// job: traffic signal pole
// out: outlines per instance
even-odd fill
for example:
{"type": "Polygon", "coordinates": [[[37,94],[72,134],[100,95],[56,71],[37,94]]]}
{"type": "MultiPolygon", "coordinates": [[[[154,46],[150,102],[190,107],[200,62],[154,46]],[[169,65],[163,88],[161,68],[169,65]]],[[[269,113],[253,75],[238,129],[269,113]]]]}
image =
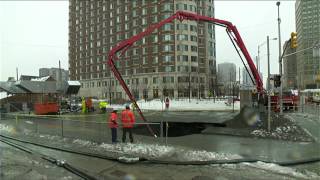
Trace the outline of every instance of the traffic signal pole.
{"type": "MultiPolygon", "coordinates": [[[[281,22],[280,15],[280,2],[279,0],[276,4],[278,8],[278,32],[279,48],[279,68],[280,82],[282,82],[282,63],[281,42],[281,30],[280,26],[281,22]]],[[[282,93],[283,89],[281,88],[283,88],[282,84],[284,83],[280,83],[280,92],[279,96],[280,108],[280,115],[284,114],[283,113],[283,103],[282,105],[283,101],[282,99],[283,91],[282,93]]]]}

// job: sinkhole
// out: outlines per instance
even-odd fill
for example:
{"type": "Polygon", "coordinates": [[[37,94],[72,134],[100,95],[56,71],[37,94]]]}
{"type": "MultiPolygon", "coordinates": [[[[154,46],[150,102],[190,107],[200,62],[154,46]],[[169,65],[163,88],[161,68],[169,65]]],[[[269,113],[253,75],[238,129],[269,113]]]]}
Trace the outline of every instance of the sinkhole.
{"type": "MultiPolygon", "coordinates": [[[[162,131],[163,132],[163,136],[166,136],[166,128],[168,131],[168,137],[176,137],[189,135],[194,134],[199,134],[208,127],[226,127],[226,125],[225,124],[207,123],[199,123],[189,122],[191,123],[185,122],[169,122],[165,123],[164,121],[162,131]]],[[[149,131],[146,125],[139,125],[135,127],[134,126],[133,133],[136,134],[147,136],[152,136],[149,131]]],[[[161,129],[159,124],[151,124],[149,125],[156,134],[160,136],[161,129]]],[[[154,123],[158,123],[160,122],[156,122],[154,123]]]]}

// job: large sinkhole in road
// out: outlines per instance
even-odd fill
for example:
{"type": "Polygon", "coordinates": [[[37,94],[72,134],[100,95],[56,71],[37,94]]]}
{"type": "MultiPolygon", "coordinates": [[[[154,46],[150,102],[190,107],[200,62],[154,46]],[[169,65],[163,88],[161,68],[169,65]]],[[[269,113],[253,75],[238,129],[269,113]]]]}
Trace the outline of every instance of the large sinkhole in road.
{"type": "MultiPolygon", "coordinates": [[[[163,126],[163,134],[165,137],[166,129],[167,127],[168,131],[168,137],[176,137],[194,134],[199,134],[208,127],[212,126],[217,127],[225,127],[225,125],[224,124],[206,123],[195,123],[175,122],[171,122],[165,123],[164,121],[163,126]],[[166,128],[166,124],[168,125],[166,128]]],[[[140,125],[136,127],[135,127],[133,131],[133,133],[141,135],[150,136],[152,136],[151,135],[146,126],[147,125],[140,125]]],[[[157,135],[160,135],[160,130],[161,132],[160,125],[158,124],[150,124],[150,126],[157,135]]]]}

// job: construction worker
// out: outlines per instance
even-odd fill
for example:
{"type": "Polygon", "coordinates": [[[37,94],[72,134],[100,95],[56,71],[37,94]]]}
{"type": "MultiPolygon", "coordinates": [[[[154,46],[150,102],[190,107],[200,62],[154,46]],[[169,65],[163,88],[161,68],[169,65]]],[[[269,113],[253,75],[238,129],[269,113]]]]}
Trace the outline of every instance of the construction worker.
{"type": "Polygon", "coordinates": [[[170,101],[168,97],[165,99],[165,107],[167,111],[169,109],[169,105],[170,101]]]}
{"type": "Polygon", "coordinates": [[[125,110],[124,109],[121,115],[121,119],[122,121],[123,131],[122,142],[125,143],[126,139],[126,135],[128,131],[129,134],[130,142],[133,143],[133,138],[132,131],[133,125],[135,122],[135,118],[133,113],[130,109],[130,106],[128,105],[126,105],[125,110]]]}
{"type": "Polygon", "coordinates": [[[84,97],[82,97],[82,104],[81,102],[82,108],[82,112],[83,114],[86,113],[86,102],[84,97]]]}
{"type": "Polygon", "coordinates": [[[110,115],[108,125],[109,123],[109,128],[111,129],[112,143],[117,143],[117,131],[118,125],[117,121],[118,119],[117,110],[113,110],[110,115]]]}

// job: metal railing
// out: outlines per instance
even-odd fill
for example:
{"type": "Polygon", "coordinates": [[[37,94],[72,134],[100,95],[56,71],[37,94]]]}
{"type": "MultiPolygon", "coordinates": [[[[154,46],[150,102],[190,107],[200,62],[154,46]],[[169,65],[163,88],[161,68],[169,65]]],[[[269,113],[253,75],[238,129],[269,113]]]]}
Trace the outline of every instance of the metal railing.
{"type": "MultiPolygon", "coordinates": [[[[77,139],[86,140],[98,143],[111,143],[111,129],[109,128],[107,120],[103,121],[95,121],[95,115],[91,116],[90,120],[81,120],[81,114],[77,120],[77,116],[65,116],[61,115],[53,116],[43,116],[20,114],[16,114],[6,113],[1,115],[1,123],[9,125],[15,128],[15,131],[19,133],[31,133],[41,135],[45,135],[60,136],[63,138],[70,138],[77,139]]],[[[156,141],[161,144],[163,143],[167,144],[167,138],[168,132],[167,123],[162,121],[160,122],[139,122],[135,123],[133,131],[135,141],[142,142],[147,142],[156,141]],[[147,124],[153,127],[158,137],[159,138],[155,138],[149,134],[145,125],[147,124]]],[[[118,136],[118,140],[121,141],[122,133],[122,125],[119,121],[118,136]]]]}

